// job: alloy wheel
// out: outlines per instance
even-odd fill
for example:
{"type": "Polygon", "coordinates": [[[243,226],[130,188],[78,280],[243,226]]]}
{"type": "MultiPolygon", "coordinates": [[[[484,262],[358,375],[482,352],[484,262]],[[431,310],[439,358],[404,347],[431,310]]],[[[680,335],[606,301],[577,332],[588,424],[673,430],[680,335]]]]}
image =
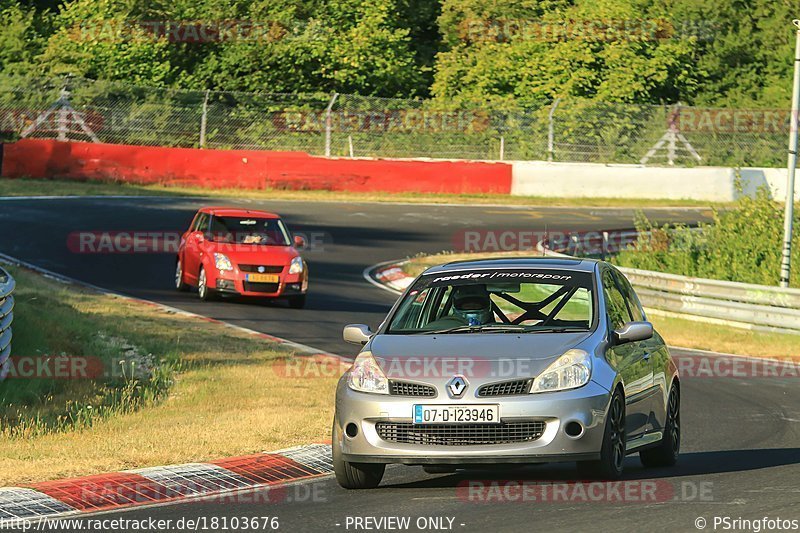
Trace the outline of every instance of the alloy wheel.
{"type": "Polygon", "coordinates": [[[205,299],[207,291],[207,286],[206,275],[204,269],[201,269],[199,274],[198,283],[198,293],[201,298],[205,299]]]}
{"type": "Polygon", "coordinates": [[[611,431],[610,438],[614,463],[617,468],[621,468],[623,462],[625,457],[625,446],[624,407],[620,396],[616,395],[612,403],[609,415],[610,417],[610,427],[611,431]]]}
{"type": "Polygon", "coordinates": [[[680,420],[679,397],[677,389],[673,389],[669,398],[668,407],[667,422],[670,429],[670,435],[673,453],[677,453],[680,443],[680,420]]]}

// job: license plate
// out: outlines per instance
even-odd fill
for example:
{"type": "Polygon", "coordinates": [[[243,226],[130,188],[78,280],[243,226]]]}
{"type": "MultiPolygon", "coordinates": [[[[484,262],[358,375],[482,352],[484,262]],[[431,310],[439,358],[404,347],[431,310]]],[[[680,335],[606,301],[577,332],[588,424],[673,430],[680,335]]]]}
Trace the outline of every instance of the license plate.
{"type": "Polygon", "coordinates": [[[246,274],[246,279],[248,282],[269,283],[279,283],[279,275],[275,274],[261,274],[255,273],[253,274],[246,274]]]}
{"type": "Polygon", "coordinates": [[[499,423],[499,405],[495,404],[491,405],[485,405],[413,405],[413,416],[415,424],[446,424],[469,423],[499,423]]]}

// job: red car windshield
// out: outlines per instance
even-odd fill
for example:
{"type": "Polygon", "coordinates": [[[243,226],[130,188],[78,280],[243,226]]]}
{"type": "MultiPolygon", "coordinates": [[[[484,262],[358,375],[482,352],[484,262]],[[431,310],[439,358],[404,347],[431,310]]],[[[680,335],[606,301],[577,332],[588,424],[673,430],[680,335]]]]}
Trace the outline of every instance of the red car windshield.
{"type": "Polygon", "coordinates": [[[290,244],[288,232],[280,219],[269,218],[271,219],[248,217],[224,217],[212,216],[210,227],[210,239],[215,242],[227,243],[261,245],[286,246],[290,244]]]}

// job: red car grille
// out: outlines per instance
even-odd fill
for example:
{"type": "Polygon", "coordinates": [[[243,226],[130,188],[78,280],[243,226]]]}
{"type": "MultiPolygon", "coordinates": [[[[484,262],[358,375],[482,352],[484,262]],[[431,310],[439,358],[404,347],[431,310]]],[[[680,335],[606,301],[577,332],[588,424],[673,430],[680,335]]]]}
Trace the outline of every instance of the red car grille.
{"type": "Polygon", "coordinates": [[[284,267],[280,265],[274,265],[270,266],[266,265],[238,265],[240,271],[245,272],[255,273],[259,273],[259,269],[260,267],[264,269],[262,273],[281,273],[284,267]]]}
{"type": "Polygon", "coordinates": [[[243,282],[245,292],[251,292],[274,293],[278,291],[279,285],[278,283],[268,283],[248,282],[243,282]]]}

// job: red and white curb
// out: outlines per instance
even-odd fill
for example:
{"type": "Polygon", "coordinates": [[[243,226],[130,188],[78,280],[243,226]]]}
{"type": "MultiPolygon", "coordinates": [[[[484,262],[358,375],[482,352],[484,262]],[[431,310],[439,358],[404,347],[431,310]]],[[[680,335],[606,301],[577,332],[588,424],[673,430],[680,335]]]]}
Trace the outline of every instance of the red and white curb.
{"type": "MultiPolygon", "coordinates": [[[[103,511],[134,506],[150,505],[233,494],[260,488],[273,488],[291,482],[328,475],[333,472],[331,449],[329,444],[313,444],[273,452],[222,459],[217,461],[148,468],[33,484],[27,487],[0,489],[0,527],[21,521],[103,511]]],[[[278,491],[268,495],[264,502],[280,503],[286,493],[278,491]]]]}
{"type": "Polygon", "coordinates": [[[363,272],[363,276],[366,281],[377,287],[397,295],[401,294],[413,282],[415,278],[405,273],[403,267],[409,260],[394,260],[376,264],[368,267],[363,272]]]}

